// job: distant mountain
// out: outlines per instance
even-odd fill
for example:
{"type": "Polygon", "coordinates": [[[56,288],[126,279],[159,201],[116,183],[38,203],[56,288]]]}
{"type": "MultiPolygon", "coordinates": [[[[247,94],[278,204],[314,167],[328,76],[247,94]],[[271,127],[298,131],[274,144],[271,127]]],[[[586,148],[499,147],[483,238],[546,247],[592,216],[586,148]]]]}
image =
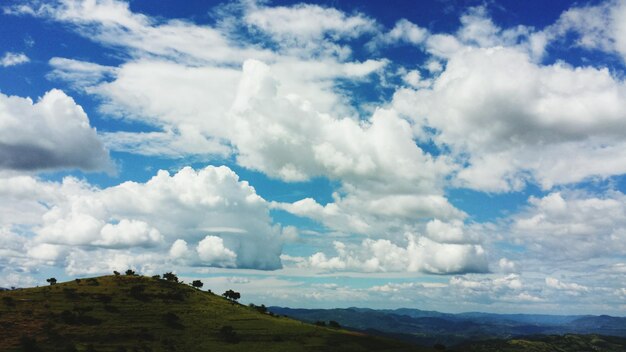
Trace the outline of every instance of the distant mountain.
{"type": "Polygon", "coordinates": [[[454,345],[469,341],[493,339],[509,339],[515,337],[535,335],[568,334],[595,334],[626,337],[626,318],[605,316],[568,316],[550,315],[471,313],[453,314],[413,309],[379,310],[358,308],[336,309],[295,309],[276,307],[269,307],[272,312],[308,322],[333,320],[345,327],[374,334],[389,336],[424,345],[431,345],[444,342],[448,345],[454,345]]]}

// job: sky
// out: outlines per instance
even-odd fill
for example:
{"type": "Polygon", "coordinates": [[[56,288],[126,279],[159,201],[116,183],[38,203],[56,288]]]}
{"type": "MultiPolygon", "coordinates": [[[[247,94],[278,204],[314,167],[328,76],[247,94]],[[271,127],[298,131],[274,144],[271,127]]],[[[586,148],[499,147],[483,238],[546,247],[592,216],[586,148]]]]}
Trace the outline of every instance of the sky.
{"type": "Polygon", "coordinates": [[[238,2],[119,0],[0,1],[0,287],[45,285],[50,276],[62,281],[132,269],[147,275],[173,271],[186,281],[201,279],[215,293],[231,288],[242,293],[242,302],[307,308],[358,307],[529,313],[626,315],[626,1],[487,1],[457,0],[358,2],[337,0],[313,2],[242,0],[238,2]]]}

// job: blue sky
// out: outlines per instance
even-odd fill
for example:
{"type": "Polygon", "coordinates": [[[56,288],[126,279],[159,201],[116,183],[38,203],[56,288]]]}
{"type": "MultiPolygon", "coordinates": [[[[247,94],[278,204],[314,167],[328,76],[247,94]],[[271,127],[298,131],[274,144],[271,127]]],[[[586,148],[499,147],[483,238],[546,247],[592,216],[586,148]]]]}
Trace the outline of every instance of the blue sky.
{"type": "Polygon", "coordinates": [[[622,1],[464,1],[310,2],[102,1],[9,1],[2,4],[0,39],[0,287],[39,285],[52,275],[62,280],[132,268],[148,275],[173,270],[186,279],[201,278],[213,292],[233,288],[243,293],[244,301],[295,307],[411,307],[452,312],[468,311],[626,314],[626,229],[626,3],[622,1]]]}

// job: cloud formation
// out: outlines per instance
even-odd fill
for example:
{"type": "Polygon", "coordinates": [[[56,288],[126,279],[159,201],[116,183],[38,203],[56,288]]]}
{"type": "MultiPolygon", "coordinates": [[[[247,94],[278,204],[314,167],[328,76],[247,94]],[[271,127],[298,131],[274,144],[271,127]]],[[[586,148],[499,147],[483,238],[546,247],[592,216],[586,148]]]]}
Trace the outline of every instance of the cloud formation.
{"type": "Polygon", "coordinates": [[[37,171],[41,170],[77,168],[87,171],[112,171],[112,164],[108,153],[82,108],[70,97],[60,90],[54,89],[49,91],[35,103],[29,98],[10,96],[0,93],[0,169],[26,171],[37,171]]]}

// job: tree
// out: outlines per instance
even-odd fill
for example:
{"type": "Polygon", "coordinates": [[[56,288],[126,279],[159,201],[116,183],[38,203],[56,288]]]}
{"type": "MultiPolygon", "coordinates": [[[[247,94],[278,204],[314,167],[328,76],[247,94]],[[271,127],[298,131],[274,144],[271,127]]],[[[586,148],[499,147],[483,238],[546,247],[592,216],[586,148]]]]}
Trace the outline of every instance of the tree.
{"type": "Polygon", "coordinates": [[[55,285],[57,283],[57,279],[53,277],[46,280],[50,285],[55,285]]]}
{"type": "Polygon", "coordinates": [[[128,269],[127,271],[126,269],[125,275],[130,276],[134,276],[136,275],[135,271],[134,271],[130,269],[128,269]]]}
{"type": "Polygon", "coordinates": [[[203,287],[203,282],[202,284],[201,280],[195,280],[192,282],[192,286],[195,288],[198,288],[199,289],[203,287]]]}
{"type": "Polygon", "coordinates": [[[231,289],[228,290],[222,294],[222,296],[234,302],[235,301],[237,301],[241,297],[239,292],[236,292],[231,289]]]}
{"type": "Polygon", "coordinates": [[[339,323],[336,321],[333,320],[329,321],[328,325],[329,327],[339,329],[341,327],[339,323]]]}
{"type": "Polygon", "coordinates": [[[115,276],[119,276],[121,274],[117,271],[113,271],[113,272],[115,276]]]}
{"type": "Polygon", "coordinates": [[[171,282],[178,282],[178,277],[174,274],[172,272],[168,272],[163,274],[163,279],[164,279],[171,282]]]}

